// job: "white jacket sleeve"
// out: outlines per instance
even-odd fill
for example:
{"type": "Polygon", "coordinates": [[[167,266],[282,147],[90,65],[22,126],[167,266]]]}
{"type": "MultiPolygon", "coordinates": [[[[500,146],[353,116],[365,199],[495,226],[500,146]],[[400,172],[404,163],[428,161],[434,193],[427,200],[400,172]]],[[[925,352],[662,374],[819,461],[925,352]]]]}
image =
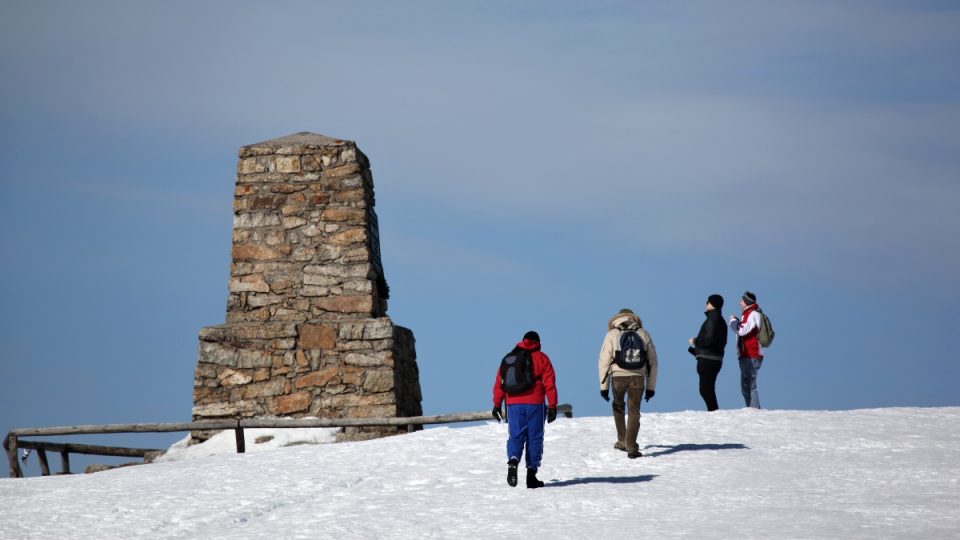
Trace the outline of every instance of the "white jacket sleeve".
{"type": "Polygon", "coordinates": [[[746,321],[741,321],[738,328],[736,321],[731,321],[731,329],[736,332],[738,336],[742,337],[745,336],[755,329],[760,328],[760,314],[756,311],[751,312],[746,321]]]}
{"type": "Polygon", "coordinates": [[[610,375],[610,369],[614,359],[616,345],[615,345],[612,332],[608,332],[605,336],[602,345],[599,356],[598,365],[600,389],[604,390],[608,388],[610,375]]]}

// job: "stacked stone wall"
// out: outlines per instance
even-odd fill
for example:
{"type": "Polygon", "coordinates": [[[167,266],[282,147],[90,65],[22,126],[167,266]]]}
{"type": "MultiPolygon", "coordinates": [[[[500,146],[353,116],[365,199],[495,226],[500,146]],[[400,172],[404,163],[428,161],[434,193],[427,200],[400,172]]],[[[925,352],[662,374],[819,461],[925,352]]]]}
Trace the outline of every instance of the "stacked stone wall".
{"type": "MultiPolygon", "coordinates": [[[[374,209],[373,181],[367,157],[352,143],[305,132],[240,149],[235,193],[232,261],[228,289],[226,324],[202,329],[194,387],[194,419],[282,416],[359,417],[413,416],[421,414],[419,382],[412,331],[394,325],[386,315],[388,290],[380,258],[378,221],[374,209]]],[[[353,439],[392,431],[383,428],[347,433],[353,439]]]]}

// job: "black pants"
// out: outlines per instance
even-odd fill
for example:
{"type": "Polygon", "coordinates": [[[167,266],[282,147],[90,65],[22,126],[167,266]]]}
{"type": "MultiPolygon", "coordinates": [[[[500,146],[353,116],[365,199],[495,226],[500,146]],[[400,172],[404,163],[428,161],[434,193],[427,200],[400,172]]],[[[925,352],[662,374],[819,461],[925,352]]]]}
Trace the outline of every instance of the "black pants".
{"type": "Polygon", "coordinates": [[[708,411],[719,410],[715,389],[715,383],[722,366],[722,361],[708,360],[697,358],[697,372],[699,376],[699,392],[705,403],[708,411]]]}

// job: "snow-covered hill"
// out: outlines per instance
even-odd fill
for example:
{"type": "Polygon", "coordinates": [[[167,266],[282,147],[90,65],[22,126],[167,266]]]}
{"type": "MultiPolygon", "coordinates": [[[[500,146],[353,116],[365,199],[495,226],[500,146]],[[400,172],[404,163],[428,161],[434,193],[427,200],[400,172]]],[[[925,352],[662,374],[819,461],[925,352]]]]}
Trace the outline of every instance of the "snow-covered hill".
{"type": "Polygon", "coordinates": [[[614,448],[613,421],[605,417],[562,419],[548,426],[542,477],[548,484],[542,489],[509,488],[505,482],[505,425],[429,429],[418,433],[365,442],[294,446],[267,451],[213,456],[118,469],[97,474],[0,480],[0,538],[453,538],[592,538],[611,534],[626,538],[960,538],[960,408],[904,408],[831,412],[741,410],[644,414],[641,429],[642,459],[630,460],[614,448]]]}

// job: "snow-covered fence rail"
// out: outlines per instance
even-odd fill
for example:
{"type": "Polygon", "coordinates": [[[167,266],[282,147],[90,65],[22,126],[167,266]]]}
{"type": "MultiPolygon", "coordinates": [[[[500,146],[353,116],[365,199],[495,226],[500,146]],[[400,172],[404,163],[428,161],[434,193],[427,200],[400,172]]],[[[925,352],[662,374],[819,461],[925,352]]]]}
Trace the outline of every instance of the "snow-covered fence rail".
{"type": "MultiPolygon", "coordinates": [[[[11,478],[23,478],[23,473],[18,460],[18,449],[36,449],[41,465],[41,474],[50,475],[46,454],[47,450],[61,452],[62,473],[69,473],[69,453],[127,457],[144,457],[147,453],[160,451],[151,449],[99,446],[70,443],[58,443],[20,440],[22,437],[130,433],[156,433],[213,430],[235,430],[237,453],[245,453],[245,441],[243,430],[253,428],[317,428],[371,426],[407,426],[410,432],[423,425],[481,421],[490,419],[490,411],[427,416],[376,418],[257,418],[177,423],[156,423],[89,425],[14,429],[9,432],[2,443],[8,457],[11,478]]],[[[572,417],[572,406],[568,404],[558,405],[558,412],[567,417],[572,417]]]]}

